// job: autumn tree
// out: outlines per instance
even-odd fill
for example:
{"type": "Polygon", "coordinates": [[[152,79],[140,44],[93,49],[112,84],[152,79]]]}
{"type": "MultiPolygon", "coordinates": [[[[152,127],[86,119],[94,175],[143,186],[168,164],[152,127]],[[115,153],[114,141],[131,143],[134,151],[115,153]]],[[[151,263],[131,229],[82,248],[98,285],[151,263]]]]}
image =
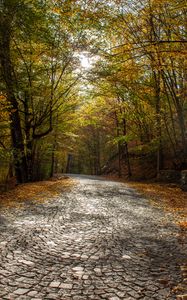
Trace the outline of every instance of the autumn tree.
{"type": "MultiPolygon", "coordinates": [[[[185,168],[187,154],[186,119],[186,69],[184,58],[186,51],[186,7],[184,1],[153,0],[129,1],[118,0],[104,1],[45,1],[35,0],[31,3],[24,0],[1,0],[0,13],[0,89],[7,105],[6,112],[10,121],[6,123],[11,137],[14,167],[18,182],[24,182],[43,178],[44,174],[52,175],[64,161],[60,156],[60,150],[65,155],[74,150],[81,161],[82,153],[89,157],[86,170],[96,174],[101,173],[103,167],[117,149],[119,164],[119,176],[122,172],[124,160],[128,170],[128,177],[132,175],[131,157],[136,153],[149,155],[155,158],[157,176],[162,168],[167,167],[166,156],[168,156],[174,167],[180,169],[185,168]],[[87,53],[94,61],[93,68],[86,72],[82,69],[79,62],[81,53],[87,53]],[[61,139],[65,142],[65,147],[60,143],[61,139]],[[66,138],[70,135],[69,146],[66,138]],[[85,121],[80,125],[79,118],[85,121]]],[[[5,147],[2,141],[1,148],[5,147]]]]}
{"type": "MultiPolygon", "coordinates": [[[[136,140],[139,140],[144,148],[148,146],[150,153],[157,151],[157,175],[164,166],[164,154],[166,155],[168,147],[172,149],[172,154],[173,167],[178,168],[184,168],[186,164],[186,104],[185,88],[186,70],[185,65],[181,65],[185,53],[185,49],[186,42],[185,38],[186,30],[185,26],[186,10],[184,2],[172,1],[166,1],[134,1],[130,3],[123,1],[112,1],[113,12],[108,16],[108,25],[106,28],[105,44],[101,39],[101,45],[98,49],[101,58],[97,65],[95,72],[98,82],[102,78],[110,86],[110,90],[113,91],[113,99],[122,99],[125,104],[125,109],[127,112],[125,121],[129,124],[127,135],[131,135],[136,132],[136,140]]],[[[102,93],[107,93],[104,88],[102,93]]]]}
{"type": "MultiPolygon", "coordinates": [[[[24,1],[2,1],[1,6],[1,19],[0,34],[1,50],[2,90],[7,95],[7,100],[11,105],[10,118],[11,132],[15,171],[18,182],[25,182],[38,178],[32,174],[35,166],[36,151],[41,139],[50,134],[53,129],[53,124],[56,120],[57,116],[69,100],[69,95],[78,78],[73,72],[76,67],[76,60],[74,53],[78,39],[70,27],[71,23],[69,12],[62,15],[58,10],[55,2],[48,1],[44,3],[35,0],[32,4],[24,1]]],[[[61,6],[61,10],[66,9],[61,6]]]]}

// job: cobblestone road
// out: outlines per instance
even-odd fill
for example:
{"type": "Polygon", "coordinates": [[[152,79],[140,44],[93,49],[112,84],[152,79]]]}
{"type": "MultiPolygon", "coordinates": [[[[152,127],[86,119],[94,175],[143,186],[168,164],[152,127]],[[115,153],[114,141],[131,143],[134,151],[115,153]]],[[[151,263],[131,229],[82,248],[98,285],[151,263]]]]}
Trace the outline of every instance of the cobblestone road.
{"type": "Polygon", "coordinates": [[[0,212],[0,299],[17,299],[22,300],[32,299],[87,300],[108,299],[113,300],[124,299],[128,300],[137,299],[152,300],[175,299],[175,296],[170,293],[172,288],[181,280],[179,265],[184,259],[185,252],[183,247],[177,240],[178,229],[172,222],[172,216],[164,214],[161,210],[150,206],[148,200],[144,199],[132,189],[121,183],[102,180],[92,177],[76,177],[77,184],[68,191],[57,197],[43,203],[25,202],[23,210],[9,209],[0,212]]]}

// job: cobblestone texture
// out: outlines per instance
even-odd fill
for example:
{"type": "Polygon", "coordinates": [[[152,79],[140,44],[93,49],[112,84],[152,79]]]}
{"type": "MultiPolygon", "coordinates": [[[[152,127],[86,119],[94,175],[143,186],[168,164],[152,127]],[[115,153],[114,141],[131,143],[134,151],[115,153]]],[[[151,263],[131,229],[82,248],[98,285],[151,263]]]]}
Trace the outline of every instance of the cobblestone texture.
{"type": "Polygon", "coordinates": [[[148,202],[132,189],[121,183],[102,180],[92,177],[81,176],[76,179],[78,184],[69,191],[54,199],[47,200],[43,203],[36,203],[32,201],[26,201],[23,209],[1,209],[0,226],[0,299],[39,300],[43,299],[82,300],[94,299],[127,300],[141,299],[149,300],[177,299],[170,291],[181,279],[180,265],[185,259],[185,246],[180,244],[177,239],[178,229],[172,221],[172,216],[163,212],[157,208],[151,207],[148,202]]]}

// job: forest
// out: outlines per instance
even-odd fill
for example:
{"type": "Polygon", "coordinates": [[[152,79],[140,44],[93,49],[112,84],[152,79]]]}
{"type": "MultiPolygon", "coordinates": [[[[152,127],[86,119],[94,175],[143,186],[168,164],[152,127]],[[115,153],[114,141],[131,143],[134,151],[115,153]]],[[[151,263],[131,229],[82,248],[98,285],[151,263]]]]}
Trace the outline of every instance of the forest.
{"type": "Polygon", "coordinates": [[[32,0],[0,0],[0,183],[8,185],[12,182],[23,183],[41,180],[51,177],[56,173],[77,173],[97,175],[109,174],[130,178],[145,179],[158,178],[163,170],[169,170],[175,174],[187,168],[187,67],[185,58],[187,53],[187,9],[186,2],[181,0],[32,0]]]}

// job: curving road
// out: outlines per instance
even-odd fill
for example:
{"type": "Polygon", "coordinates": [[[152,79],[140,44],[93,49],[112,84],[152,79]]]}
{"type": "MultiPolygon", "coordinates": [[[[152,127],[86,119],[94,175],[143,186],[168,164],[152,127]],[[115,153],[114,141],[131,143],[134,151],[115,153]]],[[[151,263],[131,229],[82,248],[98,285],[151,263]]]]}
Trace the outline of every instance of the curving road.
{"type": "Polygon", "coordinates": [[[150,206],[149,201],[141,197],[136,191],[121,183],[104,180],[96,177],[78,176],[74,177],[76,184],[68,191],[64,192],[59,196],[41,203],[36,203],[32,201],[26,201],[23,210],[8,209],[0,212],[0,299],[16,299],[23,300],[38,299],[86,300],[91,299],[95,300],[104,299],[116,300],[120,299],[129,300],[137,299],[152,300],[177,299],[170,291],[181,281],[179,264],[185,259],[184,245],[179,244],[177,237],[178,229],[172,221],[172,216],[163,212],[157,208],[150,206]]]}

